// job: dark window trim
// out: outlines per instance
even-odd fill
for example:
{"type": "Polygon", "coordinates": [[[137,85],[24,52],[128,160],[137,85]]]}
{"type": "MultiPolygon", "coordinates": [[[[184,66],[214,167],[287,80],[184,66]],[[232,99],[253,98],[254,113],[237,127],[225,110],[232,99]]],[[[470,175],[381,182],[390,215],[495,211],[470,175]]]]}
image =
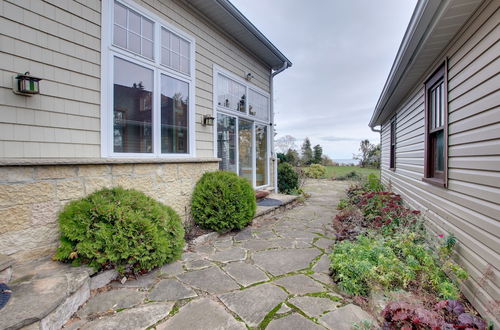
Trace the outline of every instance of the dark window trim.
{"type": "Polygon", "coordinates": [[[396,115],[391,119],[390,124],[390,160],[389,169],[395,171],[396,167],[396,115]]]}
{"type": "Polygon", "coordinates": [[[446,188],[448,184],[448,60],[445,59],[444,63],[435,70],[424,83],[425,99],[425,136],[424,167],[424,175],[422,181],[435,185],[446,188]],[[443,96],[444,100],[443,119],[443,126],[431,130],[430,120],[429,91],[440,79],[443,79],[444,92],[443,96]],[[434,152],[432,144],[431,133],[443,130],[444,148],[443,171],[438,172],[433,170],[434,162],[434,152]]]}

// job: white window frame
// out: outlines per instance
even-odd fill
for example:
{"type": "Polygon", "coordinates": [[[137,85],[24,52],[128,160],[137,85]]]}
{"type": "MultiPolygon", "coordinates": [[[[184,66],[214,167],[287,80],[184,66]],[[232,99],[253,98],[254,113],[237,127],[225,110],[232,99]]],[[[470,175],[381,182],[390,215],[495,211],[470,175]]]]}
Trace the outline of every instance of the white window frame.
{"type": "Polygon", "coordinates": [[[131,9],[153,21],[154,51],[153,60],[113,44],[114,5],[115,0],[102,0],[102,11],[101,22],[102,26],[101,53],[101,157],[106,158],[191,158],[196,156],[196,129],[195,120],[196,116],[195,103],[195,50],[196,46],[194,37],[187,34],[171,25],[162,18],[154,14],[130,0],[117,0],[115,1],[131,9]],[[152,134],[153,153],[118,153],[113,151],[113,104],[114,100],[113,91],[114,75],[114,57],[120,58],[154,71],[152,134]],[[188,153],[161,153],[161,98],[157,96],[161,94],[161,74],[189,83],[188,144],[188,153]],[[161,27],[173,32],[190,43],[190,74],[186,75],[161,64],[161,27]]]}
{"type": "MultiPolygon", "coordinates": [[[[256,189],[261,189],[270,186],[271,182],[271,154],[272,156],[271,143],[272,126],[271,117],[271,100],[270,93],[250,83],[244,79],[239,77],[233,73],[217,65],[213,65],[213,117],[217,118],[217,113],[219,113],[236,118],[236,132],[237,140],[239,137],[239,118],[253,122],[252,129],[252,186],[256,189]],[[227,109],[227,107],[219,106],[217,102],[218,86],[218,75],[220,74],[245,86],[246,90],[245,108],[245,112],[227,109]],[[255,124],[265,125],[267,128],[267,177],[266,184],[260,186],[256,186],[256,143],[255,124]],[[249,89],[268,98],[268,120],[263,120],[249,114],[249,89]]],[[[217,132],[217,120],[215,122],[213,131],[214,151],[214,157],[218,157],[217,132]]],[[[236,140],[236,166],[237,174],[239,174],[239,144],[236,140]]]]}

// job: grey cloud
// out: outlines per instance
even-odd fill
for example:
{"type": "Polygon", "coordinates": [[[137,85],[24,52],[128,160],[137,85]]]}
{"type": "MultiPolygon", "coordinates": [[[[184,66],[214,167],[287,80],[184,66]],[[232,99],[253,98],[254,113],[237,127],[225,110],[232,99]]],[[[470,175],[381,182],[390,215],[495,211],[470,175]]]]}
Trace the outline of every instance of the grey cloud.
{"type": "Polygon", "coordinates": [[[289,134],[300,140],[309,135],[313,144],[320,143],[331,158],[347,158],[357,151],[361,138],[365,137],[376,143],[379,139],[379,135],[371,131],[367,125],[384,84],[417,0],[252,0],[231,0],[293,63],[292,67],[275,77],[275,92],[274,99],[278,137],[289,134]],[[345,137],[353,140],[323,140],[322,137],[345,137]]]}

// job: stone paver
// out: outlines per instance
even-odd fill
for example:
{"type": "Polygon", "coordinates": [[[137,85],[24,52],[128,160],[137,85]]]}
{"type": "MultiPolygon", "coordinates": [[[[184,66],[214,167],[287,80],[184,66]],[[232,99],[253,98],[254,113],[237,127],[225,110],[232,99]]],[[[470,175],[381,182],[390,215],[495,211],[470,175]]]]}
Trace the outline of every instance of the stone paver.
{"type": "Polygon", "coordinates": [[[294,313],[281,318],[271,321],[266,329],[273,330],[308,330],[325,329],[320,326],[300,315],[296,313],[294,313]]]}
{"type": "Polygon", "coordinates": [[[129,330],[144,329],[153,325],[167,316],[170,312],[174,304],[173,302],[168,302],[166,303],[151,303],[117,313],[111,316],[95,320],[85,324],[81,329],[84,330],[107,330],[112,329],[129,330]]]}
{"type": "Polygon", "coordinates": [[[210,329],[215,329],[242,330],[246,329],[244,324],[235,320],[221,305],[207,298],[202,298],[191,302],[182,307],[180,311],[167,321],[161,324],[156,327],[157,330],[165,330],[210,329]]]}
{"type": "Polygon", "coordinates": [[[171,279],[167,279],[165,280],[161,280],[151,291],[148,296],[149,299],[155,301],[171,301],[196,297],[197,295],[191,288],[187,287],[182,284],[177,280],[171,279]]]}
{"type": "MultiPolygon", "coordinates": [[[[259,327],[264,319],[268,322],[267,329],[350,329],[353,323],[372,318],[353,304],[338,308],[340,304],[322,295],[310,295],[314,293],[327,293],[331,296],[338,296],[329,273],[328,253],[334,241],[324,237],[334,237],[331,222],[337,211],[335,207],[348,184],[329,181],[311,180],[304,188],[313,195],[302,205],[268,219],[260,218],[250,226],[237,233],[211,234],[199,239],[196,244],[190,244],[180,260],[157,269],[151,273],[121,284],[117,281],[112,283],[116,290],[98,293],[76,312],[81,319],[75,318],[67,324],[67,329],[144,329],[153,326],[157,329],[240,329],[259,327]],[[169,314],[177,301],[180,309],[175,313],[169,314]],[[307,318],[318,320],[319,325],[307,318]]],[[[56,292],[59,288],[58,280],[54,279],[53,287],[56,292]]],[[[51,297],[47,295],[47,303],[52,304],[51,297]]],[[[67,283],[61,279],[61,288],[67,283]]],[[[65,291],[75,290],[66,287],[65,291]]]]}
{"type": "Polygon", "coordinates": [[[268,250],[254,253],[252,257],[256,265],[275,276],[281,275],[307,268],[314,258],[320,255],[321,253],[317,248],[309,248],[307,249],[296,249],[274,250],[268,250]]]}
{"type": "Polygon", "coordinates": [[[310,278],[302,274],[297,275],[285,277],[272,282],[283,287],[291,294],[301,294],[321,292],[325,290],[323,286],[317,282],[310,278]]]}
{"type": "Polygon", "coordinates": [[[210,256],[209,257],[210,260],[217,261],[217,262],[226,263],[234,261],[241,261],[246,259],[246,250],[244,249],[239,247],[235,247],[235,248],[219,251],[210,256]]]}
{"type": "Polygon", "coordinates": [[[335,302],[328,298],[318,297],[302,296],[304,297],[295,297],[290,299],[289,302],[290,303],[297,307],[306,314],[310,317],[316,317],[316,318],[320,316],[324,313],[328,311],[332,311],[336,309],[341,302],[335,302]]]}
{"type": "Polygon", "coordinates": [[[358,306],[350,304],[331,312],[324,315],[319,319],[320,323],[321,323],[330,328],[337,330],[351,330],[355,322],[359,324],[364,321],[372,322],[373,325],[377,324],[373,317],[358,306]]]}
{"type": "Polygon", "coordinates": [[[270,284],[263,284],[240,291],[237,291],[219,296],[220,300],[231,310],[243,319],[247,325],[254,327],[258,326],[269,312],[279,304],[286,299],[287,295],[283,290],[270,284]]]}
{"type": "Polygon", "coordinates": [[[240,284],[243,286],[248,286],[252,284],[269,280],[265,273],[260,270],[256,267],[252,265],[248,264],[244,262],[234,262],[230,263],[223,268],[223,270],[236,280],[240,284]]]}
{"type": "Polygon", "coordinates": [[[213,294],[216,293],[221,293],[231,291],[239,288],[239,285],[230,277],[219,268],[217,267],[211,267],[206,269],[189,272],[179,276],[179,279],[183,282],[193,287],[213,294]]]}
{"type": "Polygon", "coordinates": [[[145,292],[140,292],[136,289],[116,289],[118,290],[107,291],[93,297],[78,311],[77,315],[80,317],[86,317],[93,314],[103,313],[112,310],[116,311],[120,309],[127,308],[137,305],[143,302],[145,297],[145,292]]]}

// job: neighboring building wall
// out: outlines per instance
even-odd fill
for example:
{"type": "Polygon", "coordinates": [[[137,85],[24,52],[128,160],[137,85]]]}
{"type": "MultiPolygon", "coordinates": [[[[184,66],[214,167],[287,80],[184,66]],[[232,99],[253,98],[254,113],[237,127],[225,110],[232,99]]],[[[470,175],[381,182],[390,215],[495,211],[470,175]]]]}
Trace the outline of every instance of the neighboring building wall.
{"type": "MultiPolygon", "coordinates": [[[[0,5],[0,158],[60,158],[77,157],[81,158],[100,157],[100,63],[101,31],[101,2],[97,0],[46,1],[38,0],[23,1],[3,0],[0,5]],[[12,75],[27,72],[44,79],[41,83],[41,95],[30,97],[15,95],[12,91],[12,75]]],[[[198,157],[213,157],[213,127],[205,127],[200,124],[203,114],[212,114],[213,108],[212,74],[214,63],[241,77],[248,71],[255,76],[251,83],[269,92],[270,69],[233,40],[182,2],[178,0],[136,1],[145,8],[194,37],[196,41],[196,145],[198,157]]]]}
{"type": "MultiPolygon", "coordinates": [[[[449,59],[449,182],[448,190],[425,183],[421,180],[424,175],[424,97],[423,80],[397,111],[396,156],[396,171],[389,170],[390,144],[390,123],[386,122],[382,128],[382,180],[403,196],[412,206],[424,211],[432,234],[453,233],[459,240],[457,247],[458,260],[470,274],[470,278],[463,287],[463,292],[485,317],[500,323],[500,136],[500,57],[499,27],[500,17],[498,1],[491,1],[482,11],[473,18],[451,43],[444,55],[436,64],[443,62],[446,55],[449,59]]],[[[434,68],[430,68],[428,74],[432,73],[434,68]]]]}
{"type": "Polygon", "coordinates": [[[57,214],[67,202],[83,197],[103,187],[121,186],[128,189],[137,189],[173,208],[185,222],[189,217],[189,205],[194,185],[204,172],[217,170],[218,162],[199,162],[189,163],[176,163],[106,164],[89,165],[83,164],[58,165],[8,166],[0,167],[0,253],[9,255],[20,261],[53,254],[59,242],[57,214]]]}

